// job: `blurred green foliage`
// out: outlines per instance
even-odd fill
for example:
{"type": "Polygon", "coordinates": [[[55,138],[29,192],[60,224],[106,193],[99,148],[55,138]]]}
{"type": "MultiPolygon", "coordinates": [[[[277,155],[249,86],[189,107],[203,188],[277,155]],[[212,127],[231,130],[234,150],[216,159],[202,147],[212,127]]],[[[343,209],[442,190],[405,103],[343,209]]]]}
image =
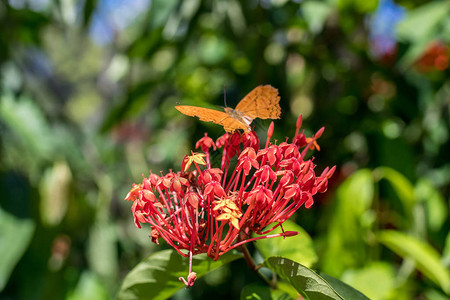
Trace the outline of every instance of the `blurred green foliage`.
{"type": "MultiPolygon", "coordinates": [[[[104,0],[64,1],[10,0],[0,2],[0,209],[0,293],[2,299],[108,299],[115,296],[124,277],[140,260],[155,250],[147,229],[135,229],[128,202],[122,201],[133,182],[140,182],[141,174],[179,168],[183,156],[189,152],[204,132],[215,138],[224,132],[221,127],[181,115],[174,108],[178,103],[211,107],[223,105],[225,85],[228,105],[233,106],[249,91],[259,84],[270,84],[280,90],[283,119],[275,121],[275,137],[280,141],[295,130],[296,117],[303,113],[305,129],[310,133],[325,125],[326,131],[319,141],[322,151],[314,153],[319,171],[327,165],[338,165],[338,171],[331,181],[326,197],[318,198],[310,210],[300,210],[295,220],[312,238],[303,245],[311,255],[302,262],[344,281],[374,299],[444,299],[450,295],[450,222],[448,217],[450,181],[450,67],[450,1],[395,1],[298,1],[176,0],[128,1],[142,5],[132,16],[122,1],[104,0]],[[397,18],[399,23],[388,23],[397,18]]],[[[259,281],[258,277],[244,268],[243,260],[238,260],[201,278],[191,290],[178,292],[173,299],[238,298],[245,286],[259,281]]],[[[270,122],[257,120],[254,128],[262,137],[270,122]]],[[[263,254],[265,245],[258,246],[263,254]]]]}

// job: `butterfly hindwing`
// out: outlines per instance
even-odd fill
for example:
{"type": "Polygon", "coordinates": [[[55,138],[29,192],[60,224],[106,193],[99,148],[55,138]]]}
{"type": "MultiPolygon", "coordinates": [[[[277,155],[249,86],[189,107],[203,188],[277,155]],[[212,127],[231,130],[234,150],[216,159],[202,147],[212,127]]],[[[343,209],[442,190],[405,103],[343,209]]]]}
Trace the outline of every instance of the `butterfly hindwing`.
{"type": "Polygon", "coordinates": [[[259,86],[254,89],[243,98],[237,105],[235,109],[241,113],[248,116],[252,118],[271,119],[278,119],[281,113],[281,109],[279,105],[280,98],[278,94],[278,90],[269,85],[259,86]]]}

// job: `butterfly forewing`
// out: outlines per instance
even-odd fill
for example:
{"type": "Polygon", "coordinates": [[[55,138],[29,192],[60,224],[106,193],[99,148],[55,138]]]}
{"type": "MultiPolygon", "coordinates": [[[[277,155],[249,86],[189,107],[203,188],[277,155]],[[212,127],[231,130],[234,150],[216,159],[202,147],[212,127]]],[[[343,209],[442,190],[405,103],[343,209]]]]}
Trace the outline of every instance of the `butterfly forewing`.
{"type": "Polygon", "coordinates": [[[247,132],[249,129],[247,125],[242,123],[228,114],[227,113],[211,109],[193,106],[186,106],[182,105],[180,106],[175,106],[175,108],[184,114],[189,116],[196,117],[203,121],[216,123],[217,124],[222,125],[227,132],[232,132],[238,129],[242,129],[247,132]]]}
{"type": "Polygon", "coordinates": [[[271,119],[278,119],[281,113],[281,109],[279,105],[280,98],[278,94],[278,90],[269,85],[259,86],[254,89],[243,98],[237,105],[235,109],[241,113],[248,116],[252,118],[271,119]]]}

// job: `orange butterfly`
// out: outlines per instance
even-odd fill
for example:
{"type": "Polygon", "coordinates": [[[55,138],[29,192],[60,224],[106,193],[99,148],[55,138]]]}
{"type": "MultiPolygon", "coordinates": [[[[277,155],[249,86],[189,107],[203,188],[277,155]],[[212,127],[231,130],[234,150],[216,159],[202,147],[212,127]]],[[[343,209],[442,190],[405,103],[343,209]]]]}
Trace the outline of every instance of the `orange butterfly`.
{"type": "Polygon", "coordinates": [[[182,113],[189,116],[197,116],[201,121],[211,122],[222,125],[227,132],[233,132],[238,129],[243,129],[245,133],[251,131],[250,125],[254,118],[269,119],[279,119],[281,113],[281,109],[279,105],[280,98],[278,94],[278,90],[269,85],[258,86],[245,96],[237,105],[235,109],[228,107],[224,107],[224,112],[211,109],[193,106],[187,106],[183,105],[174,107],[182,113]]]}

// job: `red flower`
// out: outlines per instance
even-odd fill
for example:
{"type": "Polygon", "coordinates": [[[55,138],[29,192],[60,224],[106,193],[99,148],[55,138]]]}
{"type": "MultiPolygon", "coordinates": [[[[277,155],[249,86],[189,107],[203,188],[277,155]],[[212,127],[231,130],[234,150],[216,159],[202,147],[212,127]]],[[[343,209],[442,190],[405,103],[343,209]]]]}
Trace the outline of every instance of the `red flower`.
{"type": "MultiPolygon", "coordinates": [[[[217,139],[215,143],[206,135],[196,143],[196,148],[200,147],[204,153],[194,153],[184,158],[179,172],[171,172],[162,177],[152,174],[139,185],[134,184],[124,200],[133,200],[132,210],[135,223],[138,228],[144,223],[150,223],[152,241],[158,244],[158,239],[162,238],[182,255],[191,259],[194,254],[205,253],[215,260],[228,251],[243,244],[257,239],[281,236],[293,236],[296,232],[284,232],[280,234],[267,235],[284,222],[303,205],[308,209],[313,203],[313,195],[326,192],[328,179],[334,174],[335,167],[325,169],[319,177],[315,174],[315,165],[311,159],[303,160],[309,150],[319,149],[317,140],[323,132],[323,128],[310,138],[299,132],[302,122],[299,116],[295,137],[291,143],[287,141],[277,145],[270,142],[273,131],[273,122],[269,128],[265,148],[259,148],[259,140],[254,132],[226,134],[217,139]],[[210,150],[218,147],[222,152],[221,168],[212,168],[210,162],[210,150]],[[261,236],[254,238],[250,238],[252,231],[261,236]],[[230,162],[237,157],[237,163],[230,162]],[[196,171],[188,171],[192,167],[196,171]],[[187,254],[180,250],[188,250],[187,254]]],[[[188,281],[182,279],[188,286],[192,285],[196,277],[190,265],[188,281]]]]}

